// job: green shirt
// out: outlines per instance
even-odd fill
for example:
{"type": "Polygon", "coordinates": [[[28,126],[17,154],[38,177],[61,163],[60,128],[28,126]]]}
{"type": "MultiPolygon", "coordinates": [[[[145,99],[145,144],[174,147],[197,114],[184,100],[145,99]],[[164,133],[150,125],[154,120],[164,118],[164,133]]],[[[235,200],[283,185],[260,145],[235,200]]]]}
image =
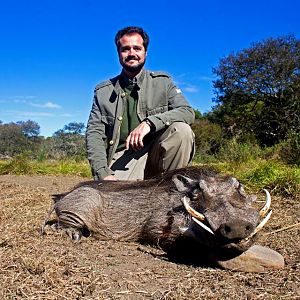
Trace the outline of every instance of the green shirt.
{"type": "Polygon", "coordinates": [[[126,95],[125,99],[126,103],[124,105],[124,110],[121,123],[120,130],[120,137],[118,146],[116,151],[120,151],[124,149],[126,140],[130,132],[134,130],[140,123],[137,113],[137,105],[138,97],[136,80],[131,80],[122,75],[122,81],[121,79],[120,84],[126,95]]]}

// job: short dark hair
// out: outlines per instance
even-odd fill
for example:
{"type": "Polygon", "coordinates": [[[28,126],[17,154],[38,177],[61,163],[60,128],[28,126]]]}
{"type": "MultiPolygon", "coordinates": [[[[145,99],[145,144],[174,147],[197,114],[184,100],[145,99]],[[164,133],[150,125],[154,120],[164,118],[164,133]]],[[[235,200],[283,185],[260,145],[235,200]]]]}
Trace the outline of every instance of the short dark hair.
{"type": "Polygon", "coordinates": [[[115,37],[115,43],[118,50],[119,50],[120,44],[120,40],[124,35],[136,33],[140,35],[143,39],[143,45],[146,51],[148,51],[147,50],[149,43],[149,37],[148,35],[143,28],[135,26],[128,26],[118,31],[115,37]]]}

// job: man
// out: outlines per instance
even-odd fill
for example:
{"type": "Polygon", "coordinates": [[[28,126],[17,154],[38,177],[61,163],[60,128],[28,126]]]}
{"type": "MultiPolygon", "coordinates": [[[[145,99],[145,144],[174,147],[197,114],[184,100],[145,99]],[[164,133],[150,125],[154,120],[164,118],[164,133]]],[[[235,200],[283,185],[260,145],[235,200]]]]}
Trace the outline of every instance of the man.
{"type": "Polygon", "coordinates": [[[194,112],[178,88],[174,84],[168,75],[162,72],[151,72],[144,69],[149,41],[148,35],[141,27],[127,27],[117,32],[115,39],[120,63],[123,68],[121,74],[114,78],[97,85],[95,89],[93,104],[86,130],[87,153],[94,179],[107,180],[129,180],[150,178],[165,171],[187,166],[193,157],[194,143],[194,136],[189,124],[194,123],[194,112]]]}

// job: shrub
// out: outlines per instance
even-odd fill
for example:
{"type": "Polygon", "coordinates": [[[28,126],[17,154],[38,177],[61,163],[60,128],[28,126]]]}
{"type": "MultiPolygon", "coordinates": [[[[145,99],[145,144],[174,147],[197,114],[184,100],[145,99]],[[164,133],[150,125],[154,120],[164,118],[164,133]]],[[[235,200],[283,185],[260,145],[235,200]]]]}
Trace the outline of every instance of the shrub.
{"type": "Polygon", "coordinates": [[[281,196],[298,198],[300,193],[300,168],[293,168],[286,166],[279,162],[273,161],[262,161],[253,169],[248,171],[243,177],[249,184],[257,189],[268,188],[275,194],[281,195],[281,196]]]}
{"type": "Polygon", "coordinates": [[[262,154],[262,150],[258,145],[249,143],[239,143],[234,137],[233,139],[226,141],[221,147],[219,151],[216,156],[217,160],[225,162],[231,162],[229,163],[239,164],[251,160],[259,158],[262,154]]]}
{"type": "Polygon", "coordinates": [[[85,140],[84,136],[78,134],[64,133],[60,131],[48,141],[47,146],[47,152],[49,158],[60,159],[68,159],[77,157],[77,160],[80,156],[82,160],[86,157],[85,140]]]}
{"type": "Polygon", "coordinates": [[[69,175],[73,175],[85,177],[91,177],[91,172],[90,167],[87,161],[85,160],[78,161],[74,160],[30,160],[24,155],[20,155],[11,160],[7,161],[0,161],[0,175],[10,174],[23,175],[32,175],[36,174],[45,175],[57,175],[62,174],[69,175]]]}
{"type": "Polygon", "coordinates": [[[200,120],[196,120],[196,122],[192,125],[192,129],[195,135],[196,151],[196,156],[201,157],[207,157],[207,156],[215,154],[219,148],[222,140],[222,131],[220,126],[212,123],[206,119],[202,119],[200,120]]]}
{"type": "Polygon", "coordinates": [[[24,155],[18,155],[14,158],[11,160],[7,161],[1,165],[0,166],[0,175],[11,174],[21,175],[28,174],[33,174],[34,172],[33,166],[27,156],[23,154],[24,155]]]}
{"type": "Polygon", "coordinates": [[[221,172],[229,174],[237,178],[251,191],[257,192],[262,190],[264,188],[268,189],[271,193],[276,195],[298,199],[300,198],[300,168],[298,167],[285,165],[279,161],[273,160],[255,159],[242,163],[238,165],[226,162],[224,163],[215,163],[214,168],[221,172]]]}
{"type": "Polygon", "coordinates": [[[51,175],[57,175],[61,174],[68,175],[73,175],[85,177],[91,177],[91,172],[90,167],[87,161],[86,160],[78,162],[78,161],[67,159],[69,160],[46,160],[42,162],[36,162],[34,167],[35,171],[36,174],[51,175]]]}
{"type": "Polygon", "coordinates": [[[300,164],[300,133],[296,133],[295,131],[291,131],[288,135],[288,138],[277,145],[278,150],[280,159],[284,162],[288,164],[294,164],[299,166],[300,164]]]}

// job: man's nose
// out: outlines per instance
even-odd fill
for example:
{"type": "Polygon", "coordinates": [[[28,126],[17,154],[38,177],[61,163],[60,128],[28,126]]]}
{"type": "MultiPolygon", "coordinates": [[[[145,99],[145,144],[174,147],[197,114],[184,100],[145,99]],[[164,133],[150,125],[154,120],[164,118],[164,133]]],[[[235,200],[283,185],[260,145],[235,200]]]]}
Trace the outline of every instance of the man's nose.
{"type": "Polygon", "coordinates": [[[135,51],[132,47],[131,49],[130,47],[129,52],[128,54],[131,55],[135,55],[135,51]]]}

